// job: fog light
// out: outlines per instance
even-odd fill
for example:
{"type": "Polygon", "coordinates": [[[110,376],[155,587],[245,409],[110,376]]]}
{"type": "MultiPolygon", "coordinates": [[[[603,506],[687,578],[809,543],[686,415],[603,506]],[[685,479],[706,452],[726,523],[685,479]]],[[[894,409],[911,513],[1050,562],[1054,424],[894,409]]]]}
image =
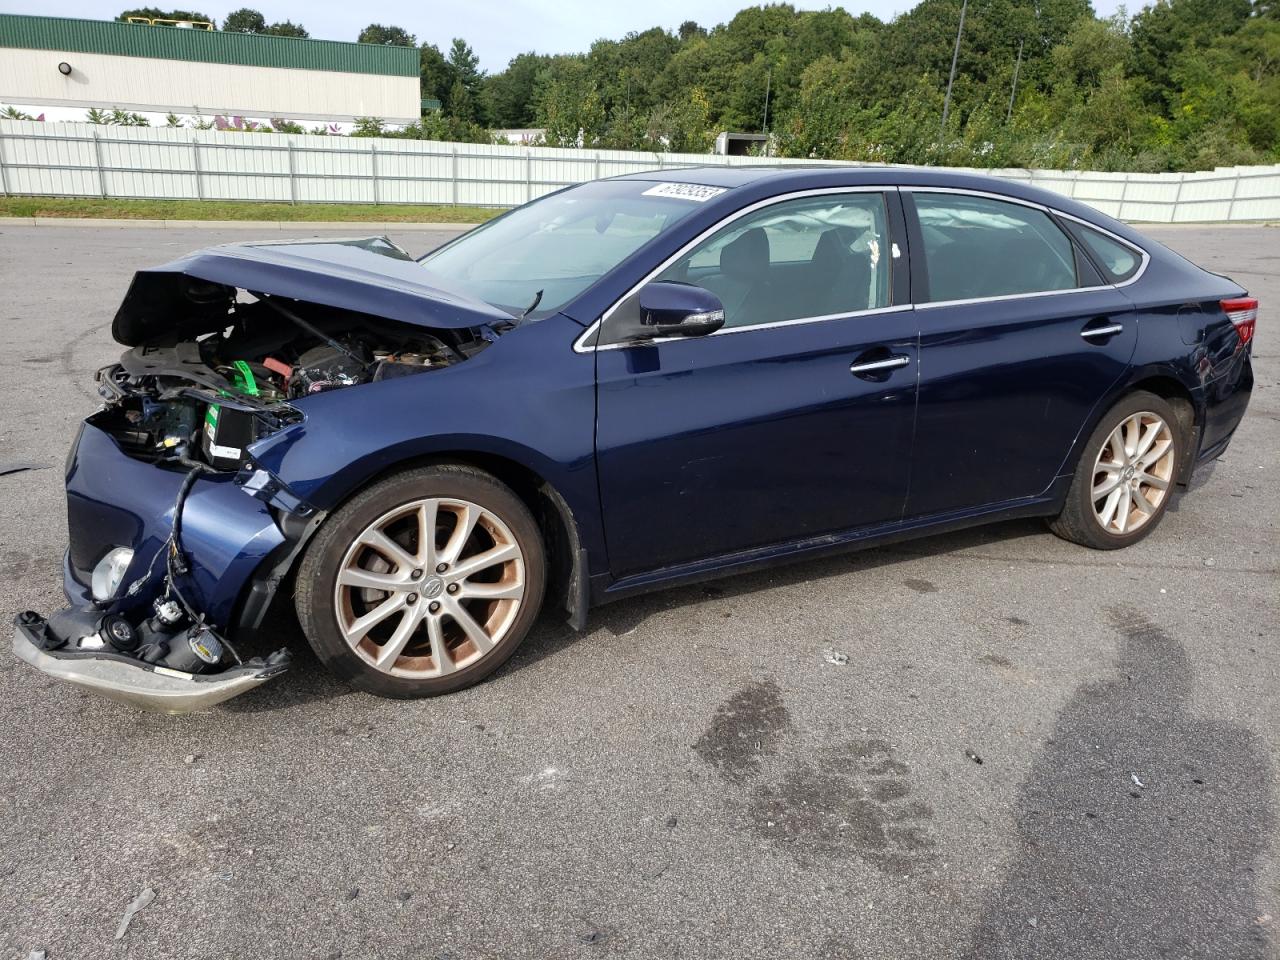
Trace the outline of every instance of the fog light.
{"type": "Polygon", "coordinates": [[[116,594],[133,557],[133,550],[125,547],[117,547],[108,552],[98,563],[93,570],[91,580],[91,590],[93,598],[99,602],[111,600],[116,594]]]}

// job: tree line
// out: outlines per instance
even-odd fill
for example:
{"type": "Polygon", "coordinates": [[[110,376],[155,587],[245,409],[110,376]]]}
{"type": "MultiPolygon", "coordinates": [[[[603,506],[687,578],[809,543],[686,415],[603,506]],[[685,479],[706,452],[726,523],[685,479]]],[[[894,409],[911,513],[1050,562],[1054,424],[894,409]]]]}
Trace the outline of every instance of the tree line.
{"type": "MultiPolygon", "coordinates": [[[[375,119],[365,119],[357,132],[486,142],[492,128],[540,128],[548,145],[689,152],[707,152],[718,130],[770,133],[770,152],[781,156],[907,163],[1158,171],[1280,161],[1280,0],[1156,0],[1132,14],[1099,19],[1088,0],[968,0],[947,123],[941,120],[963,0],[925,0],[889,22],[840,10],[800,11],[785,3],[745,8],[728,22],[708,28],[688,20],[673,32],[659,27],[597,42],[577,54],[520,53],[500,72],[485,74],[466,40],[455,38],[445,52],[396,25],[369,24],[356,40],[419,48],[421,94],[442,104],[404,131],[385,131],[375,119]]],[[[262,14],[246,8],[229,15],[222,29],[307,36],[300,24],[267,24],[262,14]]]]}

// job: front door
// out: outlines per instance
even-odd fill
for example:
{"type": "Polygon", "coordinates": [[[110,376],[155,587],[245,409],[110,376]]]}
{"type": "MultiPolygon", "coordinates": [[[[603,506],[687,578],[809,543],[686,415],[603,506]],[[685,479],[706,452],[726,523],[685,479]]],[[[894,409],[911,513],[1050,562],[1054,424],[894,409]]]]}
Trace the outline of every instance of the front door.
{"type": "MultiPolygon", "coordinates": [[[[611,572],[619,577],[901,519],[907,487],[916,388],[917,334],[901,268],[894,284],[896,246],[889,214],[898,197],[878,191],[849,191],[779,200],[740,214],[684,252],[652,279],[694,283],[715,292],[726,308],[726,326],[713,335],[633,344],[611,342],[607,314],[597,352],[598,399],[597,460],[611,572]]],[[[612,316],[638,309],[635,297],[618,305],[612,316]]]]}

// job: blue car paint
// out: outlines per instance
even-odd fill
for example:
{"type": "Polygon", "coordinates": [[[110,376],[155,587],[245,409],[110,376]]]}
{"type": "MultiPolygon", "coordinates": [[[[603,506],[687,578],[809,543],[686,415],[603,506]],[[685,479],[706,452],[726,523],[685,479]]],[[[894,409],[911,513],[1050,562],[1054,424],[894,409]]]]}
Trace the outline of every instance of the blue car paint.
{"type": "MultiPolygon", "coordinates": [[[[1222,450],[1242,416],[1253,381],[1248,357],[1217,300],[1243,293],[1234,282],[1205,273],[1126,226],[1063,197],[1018,184],[932,171],[858,169],[712,168],[633,175],[633,179],[701,183],[728,189],[627,258],[551,317],[510,331],[468,362],[427,374],[308,397],[295,403],[306,419],[254,444],[251,455],[299,496],[327,511],[388,470],[426,458],[484,455],[519,465],[552,486],[566,503],[582,546],[593,603],[681,581],[1002,518],[1052,514],[1060,508],[1080,446],[1104,411],[1135,384],[1158,378],[1178,382],[1191,396],[1199,425],[1198,460],[1222,450]],[[1152,253],[1145,275],[1129,286],[963,308],[937,307],[624,349],[575,351],[573,343],[603,312],[667,257],[736,210],[779,194],[851,186],[947,186],[1039,202],[1109,230],[1152,253]],[[986,454],[1017,461],[1009,478],[978,477],[974,438],[1003,424],[1050,432],[1053,442],[1030,454],[1011,432],[983,438],[986,454]],[[879,347],[911,355],[910,374],[876,384],[851,378],[847,367],[862,351],[879,347]],[[1126,332],[1099,350],[1079,339],[1078,326],[1101,315],[1124,317],[1126,332]],[[944,466],[968,462],[968,475],[944,466]]],[[[180,474],[128,459],[105,433],[85,427],[67,475],[72,545],[67,596],[82,599],[88,566],[118,542],[138,549],[127,583],[167,531],[180,474]]],[[[197,480],[184,513],[184,534],[200,599],[218,623],[228,625],[252,575],[283,540],[269,510],[225,478],[197,480]]],[[[353,303],[363,282],[348,270],[330,302],[353,303]]],[[[252,276],[260,286],[293,282],[258,258],[252,276]]],[[[391,284],[372,283],[368,301],[388,311],[391,284]]],[[[324,284],[323,252],[308,270],[324,284]]],[[[446,326],[422,307],[420,323],[446,326]]],[[[247,285],[228,271],[218,281],[247,285]]]]}
{"type": "Polygon", "coordinates": [[[779,542],[901,519],[907,486],[915,401],[916,338],[907,311],[735,332],[731,335],[674,340],[643,347],[600,350],[597,355],[598,395],[597,459],[611,573],[621,576],[779,542]],[[849,374],[852,360],[875,350],[912,359],[911,365],[869,381],[849,374]]]}
{"type": "Polygon", "coordinates": [[[921,332],[918,411],[913,456],[913,483],[907,503],[907,515],[916,517],[1030,497],[1044,492],[1058,475],[1062,456],[1091,412],[1125,374],[1139,336],[1131,303],[1115,288],[1012,300],[917,308],[916,316],[921,332]],[[1080,336],[1083,328],[1104,321],[1122,324],[1123,331],[1101,343],[1090,343],[1080,336]]]}
{"type": "MultiPolygon", "coordinates": [[[[64,566],[64,588],[71,603],[84,606],[88,599],[84,591],[94,564],[115,545],[129,545],[135,554],[122,582],[127,585],[146,577],[142,588],[130,595],[126,593],[107,609],[122,613],[144,609],[151,603],[166,560],[160,552],[170,533],[176,496],[184,474],[160,468],[128,457],[110,435],[88,422],[81,431],[67,468],[68,520],[71,544],[64,566]]],[[[182,543],[193,561],[191,577],[184,579],[184,591],[216,628],[230,627],[233,612],[246,582],[284,538],[268,508],[236,487],[230,475],[198,481],[186,501],[182,524],[182,543]]]]}

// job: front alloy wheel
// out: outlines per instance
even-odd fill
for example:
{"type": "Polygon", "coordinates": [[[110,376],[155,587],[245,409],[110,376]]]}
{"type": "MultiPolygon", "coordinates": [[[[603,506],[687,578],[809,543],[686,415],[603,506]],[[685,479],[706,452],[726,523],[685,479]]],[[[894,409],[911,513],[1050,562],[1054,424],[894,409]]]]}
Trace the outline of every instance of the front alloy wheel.
{"type": "Polygon", "coordinates": [[[360,494],[328,520],[309,547],[298,574],[297,609],[305,631],[318,655],[332,670],[363,689],[385,696],[416,697],[452,691],[479,681],[507,660],[532,625],[542,598],[544,578],[543,548],[537,526],[524,504],[495,478],[466,466],[443,465],[396,475],[360,494]]]}

